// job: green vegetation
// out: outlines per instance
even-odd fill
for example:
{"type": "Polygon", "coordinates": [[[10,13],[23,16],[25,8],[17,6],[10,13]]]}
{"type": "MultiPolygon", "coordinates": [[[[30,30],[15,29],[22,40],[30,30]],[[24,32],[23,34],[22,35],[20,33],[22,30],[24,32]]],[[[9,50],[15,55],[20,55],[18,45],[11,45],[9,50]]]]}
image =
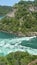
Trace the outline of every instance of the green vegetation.
{"type": "MultiPolygon", "coordinates": [[[[15,10],[16,8],[15,17],[9,18],[10,17],[6,17],[0,21],[0,30],[2,30],[10,32],[14,32],[19,33],[20,32],[24,34],[27,34],[29,32],[37,32],[37,2],[35,1],[21,1],[18,3],[14,5],[16,6],[13,6],[13,10],[15,10]]],[[[1,12],[0,11],[0,13],[1,13],[1,12]]]]}
{"type": "MultiPolygon", "coordinates": [[[[35,1],[31,2],[29,1],[25,2],[27,1],[23,1],[21,0],[17,5],[16,3],[14,7],[13,5],[13,9],[16,9],[15,16],[16,17],[9,17],[7,16],[1,20],[0,21],[0,30],[11,32],[17,33],[22,32],[20,33],[26,34],[30,32],[37,32],[37,2],[35,1]]],[[[27,64],[34,60],[37,59],[37,56],[31,55],[26,52],[14,52],[16,53],[11,53],[8,55],[4,57],[0,57],[0,65],[29,65],[27,64]]],[[[7,7],[7,9],[5,6],[3,7],[0,6],[0,15],[3,15],[9,12],[10,11],[12,11],[12,8],[11,7],[7,7]]],[[[36,63],[35,65],[37,65],[36,63]]]]}
{"type": "Polygon", "coordinates": [[[12,7],[10,6],[0,6],[0,16],[2,16],[6,14],[10,11],[12,11],[12,7]]]}
{"type": "MultiPolygon", "coordinates": [[[[31,55],[26,52],[14,52],[16,53],[11,53],[8,55],[4,57],[0,57],[0,65],[28,65],[30,62],[35,60],[36,58],[37,60],[37,56],[31,55]]],[[[35,65],[36,65],[36,64],[35,63],[35,65]]]]}

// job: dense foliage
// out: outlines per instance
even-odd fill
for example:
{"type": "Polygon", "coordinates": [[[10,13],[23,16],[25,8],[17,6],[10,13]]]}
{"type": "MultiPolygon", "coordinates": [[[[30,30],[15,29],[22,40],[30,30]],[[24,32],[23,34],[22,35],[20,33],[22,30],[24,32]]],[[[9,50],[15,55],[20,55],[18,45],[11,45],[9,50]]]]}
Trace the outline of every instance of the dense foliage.
{"type": "MultiPolygon", "coordinates": [[[[0,65],[28,65],[30,62],[35,60],[36,58],[37,60],[37,56],[31,55],[26,52],[14,52],[16,53],[11,53],[8,55],[4,57],[0,57],[0,65]]],[[[36,63],[35,65],[37,65],[36,63]]],[[[32,63],[32,65],[33,65],[33,64],[32,63]]]]}
{"type": "MultiPolygon", "coordinates": [[[[13,7],[14,11],[16,8],[15,17],[9,18],[10,17],[6,17],[0,21],[0,30],[8,31],[11,32],[9,31],[14,32],[18,33],[16,32],[20,33],[19,32],[26,34],[29,32],[37,32],[37,2],[35,1],[20,1],[19,3],[14,5],[13,7]]],[[[0,11],[0,13],[1,13],[1,12],[0,11]]]]}

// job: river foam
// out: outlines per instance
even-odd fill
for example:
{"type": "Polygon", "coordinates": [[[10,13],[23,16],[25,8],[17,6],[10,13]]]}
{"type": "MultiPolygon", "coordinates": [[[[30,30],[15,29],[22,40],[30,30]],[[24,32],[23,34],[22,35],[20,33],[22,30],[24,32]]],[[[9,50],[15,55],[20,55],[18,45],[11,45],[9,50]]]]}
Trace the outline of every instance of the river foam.
{"type": "Polygon", "coordinates": [[[26,44],[25,41],[28,41],[26,42],[33,40],[31,39],[36,38],[36,36],[32,36],[34,37],[25,37],[17,38],[19,37],[14,38],[2,39],[0,39],[0,55],[3,55],[4,56],[12,52],[20,51],[24,51],[25,52],[26,51],[33,55],[37,55],[37,49],[34,49],[30,47],[24,46],[21,45],[21,44],[23,40],[25,45],[26,44]]]}

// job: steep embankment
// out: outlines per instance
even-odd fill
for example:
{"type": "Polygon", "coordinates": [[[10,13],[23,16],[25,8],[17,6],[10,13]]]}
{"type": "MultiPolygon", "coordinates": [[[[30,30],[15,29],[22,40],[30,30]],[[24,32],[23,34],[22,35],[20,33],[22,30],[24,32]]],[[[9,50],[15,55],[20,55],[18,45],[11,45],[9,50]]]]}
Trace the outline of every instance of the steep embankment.
{"type": "Polygon", "coordinates": [[[16,9],[12,9],[14,10],[10,12],[5,16],[10,17],[15,17],[15,12],[18,10],[16,9]]]}
{"type": "Polygon", "coordinates": [[[31,2],[27,1],[28,2],[24,1],[20,1],[20,2],[16,4],[12,7],[12,11],[11,11],[6,15],[7,17],[3,19],[0,23],[1,23],[0,26],[0,31],[2,28],[2,30],[14,33],[18,35],[19,36],[26,36],[24,35],[28,36],[32,36],[37,35],[37,3],[36,5],[35,1],[31,2]]]}

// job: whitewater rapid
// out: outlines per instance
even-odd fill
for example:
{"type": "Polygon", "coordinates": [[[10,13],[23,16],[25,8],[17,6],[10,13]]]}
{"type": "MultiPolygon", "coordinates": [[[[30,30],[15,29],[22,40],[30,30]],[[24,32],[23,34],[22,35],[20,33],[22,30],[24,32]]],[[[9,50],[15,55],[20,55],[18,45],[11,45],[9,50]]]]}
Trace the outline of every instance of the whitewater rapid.
{"type": "Polygon", "coordinates": [[[24,51],[25,52],[26,51],[33,55],[37,55],[37,49],[34,49],[29,47],[23,46],[21,45],[22,41],[28,41],[34,38],[36,38],[36,36],[32,36],[34,37],[25,37],[17,38],[19,37],[7,39],[0,39],[0,55],[4,55],[4,56],[12,52],[20,51],[24,51]]]}

